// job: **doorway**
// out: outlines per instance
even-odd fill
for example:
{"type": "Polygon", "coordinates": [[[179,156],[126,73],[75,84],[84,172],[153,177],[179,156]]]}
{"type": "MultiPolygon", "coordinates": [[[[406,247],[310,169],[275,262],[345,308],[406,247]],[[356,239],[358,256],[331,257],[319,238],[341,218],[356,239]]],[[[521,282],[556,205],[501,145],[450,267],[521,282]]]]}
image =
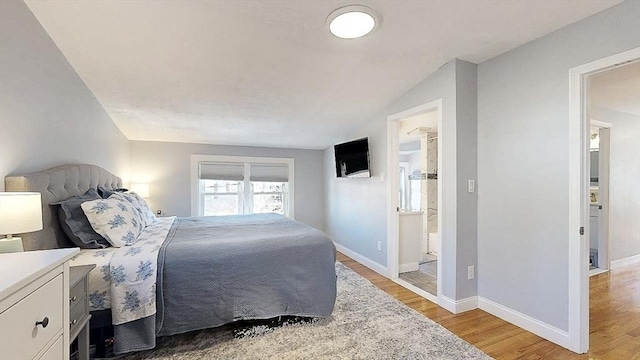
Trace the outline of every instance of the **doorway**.
{"type": "Polygon", "coordinates": [[[438,215],[437,200],[437,144],[438,140],[437,125],[437,110],[431,110],[398,120],[399,148],[399,188],[398,195],[399,237],[399,273],[398,278],[437,297],[437,219],[438,215]]]}
{"type": "Polygon", "coordinates": [[[442,144],[440,134],[442,128],[441,99],[431,102],[388,117],[388,199],[390,208],[388,226],[388,260],[390,277],[393,281],[435,303],[441,295],[442,261],[439,261],[442,247],[440,231],[442,222],[442,178],[439,174],[438,168],[442,161],[442,144]]]}
{"type": "MultiPolygon", "coordinates": [[[[593,276],[608,271],[610,267],[610,242],[609,221],[610,207],[609,198],[610,158],[610,132],[611,124],[591,119],[589,141],[590,146],[589,161],[589,202],[589,275],[593,276]]],[[[591,89],[587,89],[588,95],[591,89]]]]}
{"type": "Polygon", "coordinates": [[[569,298],[568,329],[569,341],[568,348],[577,353],[585,353],[589,347],[589,247],[590,231],[589,222],[590,202],[590,124],[587,92],[588,76],[627,64],[633,63],[640,60],[640,47],[631,50],[583,65],[570,69],[569,138],[569,234],[569,288],[568,294],[569,298]]]}

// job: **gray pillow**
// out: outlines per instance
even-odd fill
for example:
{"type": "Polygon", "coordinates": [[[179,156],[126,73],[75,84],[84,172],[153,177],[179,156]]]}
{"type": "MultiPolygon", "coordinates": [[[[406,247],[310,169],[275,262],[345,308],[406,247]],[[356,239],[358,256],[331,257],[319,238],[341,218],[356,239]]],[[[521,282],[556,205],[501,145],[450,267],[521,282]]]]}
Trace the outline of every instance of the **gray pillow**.
{"type": "Polygon", "coordinates": [[[103,199],[108,199],[109,197],[115,193],[127,192],[128,190],[123,188],[110,190],[100,186],[96,188],[98,193],[103,199]]]}
{"type": "Polygon", "coordinates": [[[95,189],[91,189],[81,196],[76,196],[57,203],[58,207],[58,216],[61,227],[72,243],[77,246],[84,249],[93,249],[109,247],[109,242],[100,235],[94,231],[89,222],[81,207],[83,202],[99,199],[102,199],[95,189]]]}

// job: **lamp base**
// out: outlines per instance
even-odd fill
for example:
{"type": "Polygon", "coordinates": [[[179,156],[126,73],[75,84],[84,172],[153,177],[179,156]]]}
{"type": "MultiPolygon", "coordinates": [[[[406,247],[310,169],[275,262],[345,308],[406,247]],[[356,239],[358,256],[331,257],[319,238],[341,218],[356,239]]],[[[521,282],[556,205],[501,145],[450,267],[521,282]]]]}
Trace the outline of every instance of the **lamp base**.
{"type": "Polygon", "coordinates": [[[0,239],[0,253],[4,253],[23,252],[24,250],[22,240],[20,237],[14,237],[7,239],[8,238],[0,239]]]}

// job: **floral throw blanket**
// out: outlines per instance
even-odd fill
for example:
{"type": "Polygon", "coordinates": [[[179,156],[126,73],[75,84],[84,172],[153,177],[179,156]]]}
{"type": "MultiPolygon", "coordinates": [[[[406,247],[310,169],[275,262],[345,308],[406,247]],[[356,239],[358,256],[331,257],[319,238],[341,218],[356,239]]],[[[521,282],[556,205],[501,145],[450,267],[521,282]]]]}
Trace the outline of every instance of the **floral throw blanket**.
{"type": "Polygon", "coordinates": [[[174,221],[175,217],[160,217],[146,227],[133,245],[116,248],[110,248],[98,250],[84,250],[75,258],[71,262],[71,266],[90,264],[97,264],[96,268],[89,274],[89,299],[91,311],[111,307],[113,325],[117,325],[147,317],[156,313],[156,291],[157,263],[159,251],[169,232],[174,221]]]}

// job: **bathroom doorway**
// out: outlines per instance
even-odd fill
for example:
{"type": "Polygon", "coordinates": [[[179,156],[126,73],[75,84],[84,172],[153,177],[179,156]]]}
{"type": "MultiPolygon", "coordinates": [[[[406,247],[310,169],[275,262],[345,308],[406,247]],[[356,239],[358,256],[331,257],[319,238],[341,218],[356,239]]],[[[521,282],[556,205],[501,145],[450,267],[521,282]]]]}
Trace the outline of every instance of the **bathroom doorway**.
{"type": "Polygon", "coordinates": [[[390,268],[391,278],[404,287],[436,303],[441,289],[441,281],[438,276],[441,272],[442,265],[439,256],[441,245],[439,240],[440,206],[440,181],[438,167],[441,162],[439,135],[441,124],[441,100],[393,115],[389,123],[389,181],[390,205],[395,207],[390,214],[390,251],[390,268]]]}
{"type": "Polygon", "coordinates": [[[610,267],[609,221],[610,217],[609,189],[610,177],[610,132],[611,124],[591,119],[589,140],[590,146],[589,162],[590,166],[589,177],[589,225],[589,275],[592,276],[607,271],[610,267]]]}
{"type": "Polygon", "coordinates": [[[398,130],[399,136],[399,203],[399,278],[437,297],[437,163],[437,110],[431,110],[399,120],[398,130]]]}

